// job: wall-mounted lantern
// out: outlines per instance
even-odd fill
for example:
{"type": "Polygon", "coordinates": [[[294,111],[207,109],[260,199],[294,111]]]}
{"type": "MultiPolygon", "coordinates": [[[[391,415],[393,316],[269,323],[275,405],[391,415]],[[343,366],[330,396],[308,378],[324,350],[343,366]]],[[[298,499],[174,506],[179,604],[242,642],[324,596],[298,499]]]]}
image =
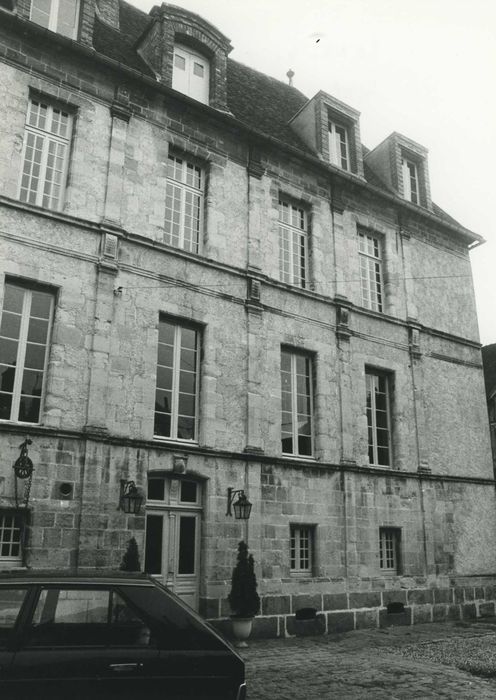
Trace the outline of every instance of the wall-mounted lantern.
{"type": "Polygon", "coordinates": [[[123,510],[127,514],[139,515],[143,499],[143,497],[138,490],[134,481],[121,480],[120,485],[119,509],[123,510]]]}
{"type": "Polygon", "coordinates": [[[248,520],[250,516],[252,505],[249,501],[244,492],[244,490],[234,490],[233,488],[229,487],[227,491],[227,498],[228,500],[226,516],[232,516],[231,505],[234,510],[235,519],[242,520],[248,520]],[[237,501],[233,503],[235,496],[238,495],[237,501]]]}
{"type": "Polygon", "coordinates": [[[33,463],[28,454],[28,446],[33,442],[28,437],[20,446],[20,455],[13,466],[15,478],[14,482],[15,490],[15,497],[16,507],[20,506],[22,500],[22,505],[27,508],[29,500],[34,469],[33,463]],[[18,481],[22,482],[22,496],[19,494],[18,481]]]}

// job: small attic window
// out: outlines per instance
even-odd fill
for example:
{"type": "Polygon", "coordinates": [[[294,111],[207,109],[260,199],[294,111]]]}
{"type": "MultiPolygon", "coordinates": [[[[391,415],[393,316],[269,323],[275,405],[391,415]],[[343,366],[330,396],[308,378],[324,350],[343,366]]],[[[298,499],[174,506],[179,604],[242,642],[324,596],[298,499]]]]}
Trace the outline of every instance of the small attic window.
{"type": "Polygon", "coordinates": [[[207,58],[189,48],[179,44],[174,45],[174,54],[173,75],[172,88],[188,96],[205,104],[209,104],[210,65],[207,58]]]}
{"type": "Polygon", "coordinates": [[[404,154],[403,153],[402,160],[403,194],[405,199],[415,204],[420,204],[419,172],[419,168],[416,162],[411,158],[404,154]]]}
{"type": "Polygon", "coordinates": [[[345,170],[350,170],[349,142],[349,135],[347,127],[344,124],[329,120],[328,130],[329,134],[329,159],[331,163],[345,170]]]}

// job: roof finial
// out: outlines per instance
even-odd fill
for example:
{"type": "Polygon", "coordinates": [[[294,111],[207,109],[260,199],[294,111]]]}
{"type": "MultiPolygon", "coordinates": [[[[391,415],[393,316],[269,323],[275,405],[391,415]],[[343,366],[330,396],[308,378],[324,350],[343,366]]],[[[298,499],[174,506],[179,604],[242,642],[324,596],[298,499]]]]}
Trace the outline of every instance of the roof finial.
{"type": "Polygon", "coordinates": [[[293,78],[295,74],[293,70],[291,69],[289,69],[286,74],[289,80],[289,85],[292,86],[293,86],[293,78]]]}

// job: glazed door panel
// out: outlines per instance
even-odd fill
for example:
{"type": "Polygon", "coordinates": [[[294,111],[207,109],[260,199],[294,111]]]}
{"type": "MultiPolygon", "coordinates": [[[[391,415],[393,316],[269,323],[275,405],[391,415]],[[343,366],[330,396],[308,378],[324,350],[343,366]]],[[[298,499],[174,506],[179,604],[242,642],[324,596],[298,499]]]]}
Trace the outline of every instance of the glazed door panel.
{"type": "Polygon", "coordinates": [[[147,513],[146,530],[145,571],[150,574],[156,576],[175,593],[194,609],[198,610],[199,580],[200,513],[195,511],[177,510],[168,510],[156,511],[149,509],[147,513]]]}

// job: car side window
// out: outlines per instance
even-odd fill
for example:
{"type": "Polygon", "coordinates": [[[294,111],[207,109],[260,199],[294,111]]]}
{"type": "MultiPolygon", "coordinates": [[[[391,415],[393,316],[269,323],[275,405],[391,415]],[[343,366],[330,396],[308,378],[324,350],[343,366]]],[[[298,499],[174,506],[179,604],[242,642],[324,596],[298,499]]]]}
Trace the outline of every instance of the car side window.
{"type": "Polygon", "coordinates": [[[93,589],[72,589],[48,588],[42,590],[35,610],[28,642],[31,646],[90,645],[103,646],[108,618],[110,591],[93,589]]]}
{"type": "Polygon", "coordinates": [[[0,648],[5,646],[9,636],[14,627],[27,592],[27,589],[8,588],[0,587],[0,648]]]}
{"type": "Polygon", "coordinates": [[[134,646],[151,646],[151,632],[147,625],[119,594],[109,589],[66,589],[50,587],[42,590],[34,613],[28,641],[29,646],[113,646],[125,647],[134,646]]]}
{"type": "Polygon", "coordinates": [[[128,604],[119,594],[113,593],[110,625],[109,644],[112,646],[150,646],[151,640],[151,630],[144,621],[128,604]]]}

